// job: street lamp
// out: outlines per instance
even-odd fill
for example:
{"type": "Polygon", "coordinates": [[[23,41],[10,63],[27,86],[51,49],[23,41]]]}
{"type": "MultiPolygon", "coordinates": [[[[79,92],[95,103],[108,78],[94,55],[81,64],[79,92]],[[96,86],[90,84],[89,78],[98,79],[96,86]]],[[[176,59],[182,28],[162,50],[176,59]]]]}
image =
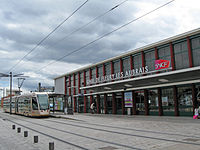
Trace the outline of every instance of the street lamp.
{"type": "Polygon", "coordinates": [[[25,75],[23,74],[15,74],[13,75],[11,71],[9,74],[0,73],[0,77],[9,77],[10,79],[10,114],[12,114],[12,78],[15,77],[26,77],[22,75],[25,75]]]}

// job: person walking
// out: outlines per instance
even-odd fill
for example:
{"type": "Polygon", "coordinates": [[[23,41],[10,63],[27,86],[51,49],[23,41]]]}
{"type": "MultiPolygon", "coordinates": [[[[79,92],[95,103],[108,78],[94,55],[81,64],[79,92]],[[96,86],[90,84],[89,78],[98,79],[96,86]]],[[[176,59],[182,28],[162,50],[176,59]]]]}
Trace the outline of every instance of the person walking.
{"type": "Polygon", "coordinates": [[[193,119],[198,119],[199,117],[200,106],[199,108],[195,108],[194,113],[193,119]]]}
{"type": "Polygon", "coordinates": [[[94,102],[90,105],[91,112],[93,115],[94,111],[94,102]]]}

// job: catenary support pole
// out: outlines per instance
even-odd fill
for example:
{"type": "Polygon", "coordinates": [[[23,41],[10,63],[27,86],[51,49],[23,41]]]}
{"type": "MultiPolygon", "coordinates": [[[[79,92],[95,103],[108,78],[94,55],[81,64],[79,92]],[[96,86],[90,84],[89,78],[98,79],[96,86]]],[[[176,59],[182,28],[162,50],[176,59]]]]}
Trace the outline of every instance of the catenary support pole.
{"type": "Polygon", "coordinates": [[[12,72],[10,72],[10,114],[12,114],[12,72]]]}

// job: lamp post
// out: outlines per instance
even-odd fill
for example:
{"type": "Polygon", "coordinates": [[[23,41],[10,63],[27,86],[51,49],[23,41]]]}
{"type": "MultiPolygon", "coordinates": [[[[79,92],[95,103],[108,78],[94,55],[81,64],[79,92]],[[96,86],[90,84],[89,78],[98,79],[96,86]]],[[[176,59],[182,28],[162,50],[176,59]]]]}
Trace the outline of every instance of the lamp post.
{"type": "Polygon", "coordinates": [[[12,114],[12,81],[13,77],[27,77],[22,75],[25,75],[23,74],[14,74],[14,76],[12,72],[11,72],[8,74],[0,73],[0,77],[9,77],[10,79],[10,114],[12,114]]]}

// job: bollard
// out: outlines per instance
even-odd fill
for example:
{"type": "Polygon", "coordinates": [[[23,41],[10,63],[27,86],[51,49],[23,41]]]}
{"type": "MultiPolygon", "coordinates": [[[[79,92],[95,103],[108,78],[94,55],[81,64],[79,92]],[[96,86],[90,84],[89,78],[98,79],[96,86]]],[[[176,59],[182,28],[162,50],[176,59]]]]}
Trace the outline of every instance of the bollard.
{"type": "Polygon", "coordinates": [[[20,133],[21,132],[21,128],[17,128],[17,133],[20,133]]]}
{"type": "Polygon", "coordinates": [[[54,142],[49,142],[49,150],[54,150],[54,142]]]}
{"type": "Polygon", "coordinates": [[[38,143],[38,136],[34,136],[34,143],[38,143]]]}
{"type": "Polygon", "coordinates": [[[24,137],[28,137],[28,131],[24,131],[24,137]]]}
{"type": "Polygon", "coordinates": [[[14,130],[15,129],[15,125],[12,125],[12,129],[14,130]]]}

